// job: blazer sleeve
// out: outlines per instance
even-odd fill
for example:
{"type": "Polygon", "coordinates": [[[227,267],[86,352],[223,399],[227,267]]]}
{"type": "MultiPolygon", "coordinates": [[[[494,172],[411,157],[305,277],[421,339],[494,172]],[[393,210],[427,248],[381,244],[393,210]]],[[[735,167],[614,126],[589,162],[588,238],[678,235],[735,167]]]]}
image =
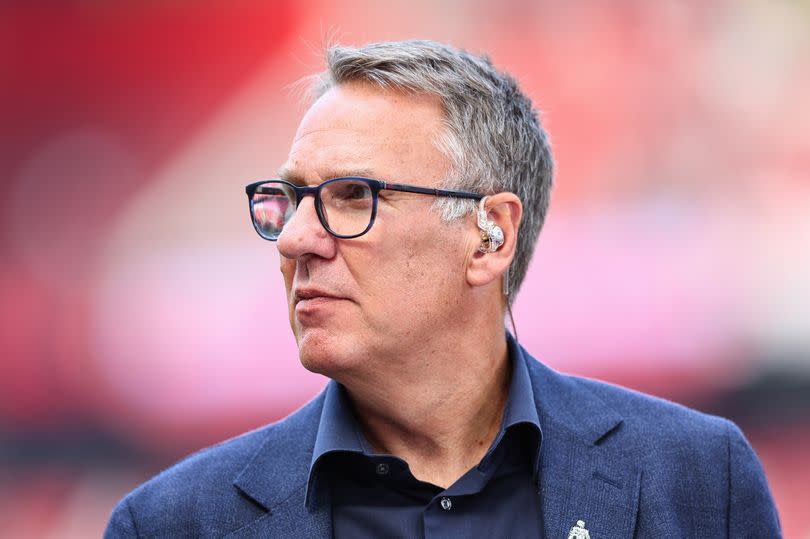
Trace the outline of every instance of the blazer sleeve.
{"type": "Polygon", "coordinates": [[[735,424],[728,422],[729,463],[728,528],[728,536],[735,538],[782,538],[777,512],[759,459],[739,428],[735,424]]]}
{"type": "Polygon", "coordinates": [[[125,538],[138,538],[137,529],[129,505],[127,498],[123,498],[118,504],[113,511],[104,534],[104,539],[125,538]]]}

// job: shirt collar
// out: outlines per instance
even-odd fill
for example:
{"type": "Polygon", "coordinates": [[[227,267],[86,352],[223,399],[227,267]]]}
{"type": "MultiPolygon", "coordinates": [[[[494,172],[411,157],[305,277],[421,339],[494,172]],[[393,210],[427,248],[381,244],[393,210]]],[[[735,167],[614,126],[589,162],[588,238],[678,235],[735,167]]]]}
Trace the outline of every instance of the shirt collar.
{"type": "Polygon", "coordinates": [[[316,437],[310,469],[311,470],[322,456],[330,452],[344,451],[355,452],[368,452],[368,447],[354,414],[346,389],[332,379],[327,385],[323,409],[316,437]]]}
{"type": "Polygon", "coordinates": [[[539,469],[542,432],[533,387],[528,371],[527,360],[520,346],[511,334],[507,331],[506,336],[509,356],[512,367],[512,373],[507,401],[501,425],[497,434],[489,450],[482,460],[482,465],[487,466],[506,433],[512,428],[522,424],[536,434],[536,446],[532,446],[534,479],[536,479],[539,469]]]}
{"type": "MultiPolygon", "coordinates": [[[[306,504],[310,505],[314,486],[317,464],[326,454],[338,452],[354,452],[368,455],[372,453],[355,417],[346,389],[332,379],[326,386],[324,404],[314,446],[307,485],[306,504]]],[[[502,439],[507,430],[518,424],[527,424],[536,429],[538,442],[534,464],[535,478],[539,467],[541,428],[532,386],[525,358],[520,347],[508,331],[506,335],[509,357],[512,367],[512,373],[509,392],[500,429],[485,459],[489,456],[502,439]]]]}
{"type": "Polygon", "coordinates": [[[371,453],[360,430],[358,423],[355,417],[345,388],[334,380],[330,380],[325,390],[324,403],[314,445],[312,458],[310,464],[305,500],[308,508],[322,491],[317,471],[318,462],[327,454],[340,452],[371,453]]]}
{"type": "Polygon", "coordinates": [[[535,397],[525,358],[520,347],[511,334],[506,333],[509,356],[512,366],[512,374],[508,398],[500,431],[505,431],[510,427],[519,423],[528,423],[535,426],[537,430],[541,430],[535,397]]]}

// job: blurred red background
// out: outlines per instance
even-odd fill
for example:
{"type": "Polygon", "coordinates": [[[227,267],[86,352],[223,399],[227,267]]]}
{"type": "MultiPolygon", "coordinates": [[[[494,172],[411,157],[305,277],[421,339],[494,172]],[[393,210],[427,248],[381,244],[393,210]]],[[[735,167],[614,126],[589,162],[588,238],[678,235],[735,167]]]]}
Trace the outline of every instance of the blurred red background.
{"type": "Polygon", "coordinates": [[[301,368],[288,326],[275,248],[254,235],[242,186],[272,174],[283,160],[305,102],[295,81],[322,68],[322,51],[329,42],[360,44],[377,40],[431,38],[490,55],[496,65],[513,73],[539,106],[554,143],[558,174],[549,219],[514,312],[522,344],[556,369],[606,379],[729,417],[741,424],[764,463],[788,537],[810,537],[805,514],[810,499],[810,235],[810,3],[786,1],[591,2],[511,1],[273,2],[103,2],[68,0],[58,3],[5,2],[0,9],[0,452],[10,467],[0,471],[0,527],[12,537],[83,537],[99,535],[118,497],[189,451],[285,416],[317,392],[325,381],[301,368]]]}

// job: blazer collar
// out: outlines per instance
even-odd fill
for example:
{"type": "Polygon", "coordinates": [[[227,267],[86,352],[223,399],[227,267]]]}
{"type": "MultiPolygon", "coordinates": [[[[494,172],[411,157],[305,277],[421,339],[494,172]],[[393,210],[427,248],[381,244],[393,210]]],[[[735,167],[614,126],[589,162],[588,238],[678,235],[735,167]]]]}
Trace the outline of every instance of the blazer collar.
{"type": "Polygon", "coordinates": [[[540,417],[540,423],[545,438],[547,428],[560,426],[586,445],[596,445],[604,437],[623,423],[623,417],[592,392],[580,379],[563,375],[553,370],[536,360],[521,345],[516,345],[518,355],[523,359],[529,371],[536,407],[540,417]]]}

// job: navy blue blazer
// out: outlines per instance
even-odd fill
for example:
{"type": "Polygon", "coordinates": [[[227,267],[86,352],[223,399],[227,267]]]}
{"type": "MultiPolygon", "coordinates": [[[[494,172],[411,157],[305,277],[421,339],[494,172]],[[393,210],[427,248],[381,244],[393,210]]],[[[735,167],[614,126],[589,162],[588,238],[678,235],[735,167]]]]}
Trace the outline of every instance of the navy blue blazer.
{"type": "MultiPolygon", "coordinates": [[[[676,404],[597,381],[562,375],[539,363],[521,348],[520,360],[527,362],[542,430],[541,463],[538,486],[545,538],[565,539],[578,520],[584,521],[592,539],[625,538],[780,538],[777,514],[759,461],[739,429],[730,421],[696,412],[676,404]]],[[[191,455],[141,486],[120,501],[110,518],[105,537],[332,537],[330,503],[313,504],[322,508],[309,513],[304,500],[310,463],[323,404],[323,393],[284,420],[191,455]]]]}

